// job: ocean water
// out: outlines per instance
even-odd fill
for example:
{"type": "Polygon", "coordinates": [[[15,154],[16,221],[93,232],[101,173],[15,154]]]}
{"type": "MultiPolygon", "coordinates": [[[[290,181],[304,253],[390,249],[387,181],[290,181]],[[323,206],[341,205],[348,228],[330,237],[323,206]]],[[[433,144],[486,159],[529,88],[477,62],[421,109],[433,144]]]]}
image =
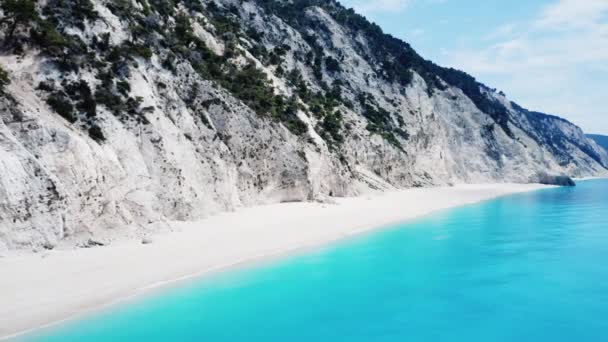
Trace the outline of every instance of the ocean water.
{"type": "Polygon", "coordinates": [[[580,182],[578,187],[553,189],[518,195],[440,213],[301,254],[243,269],[234,269],[131,301],[103,312],[23,337],[25,341],[400,341],[608,341],[608,180],[580,182]]]}

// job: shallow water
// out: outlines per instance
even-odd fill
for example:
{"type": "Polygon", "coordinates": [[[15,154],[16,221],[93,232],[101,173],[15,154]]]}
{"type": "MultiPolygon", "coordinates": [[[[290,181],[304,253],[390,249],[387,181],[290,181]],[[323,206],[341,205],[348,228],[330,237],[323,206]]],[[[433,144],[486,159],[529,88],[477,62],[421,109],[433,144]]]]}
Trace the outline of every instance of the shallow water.
{"type": "Polygon", "coordinates": [[[229,271],[129,302],[119,307],[22,338],[27,341],[373,341],[608,341],[608,180],[580,182],[578,187],[553,189],[518,195],[435,214],[430,217],[362,236],[314,251],[247,269],[229,271]]]}

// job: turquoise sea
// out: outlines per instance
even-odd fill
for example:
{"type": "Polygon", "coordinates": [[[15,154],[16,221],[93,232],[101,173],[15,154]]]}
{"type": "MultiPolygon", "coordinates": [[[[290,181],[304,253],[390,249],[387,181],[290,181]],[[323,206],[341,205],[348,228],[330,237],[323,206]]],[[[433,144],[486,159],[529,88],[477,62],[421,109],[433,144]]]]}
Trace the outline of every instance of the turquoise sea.
{"type": "Polygon", "coordinates": [[[21,338],[26,341],[397,341],[608,341],[608,180],[581,181],[576,188],[552,189],[507,197],[492,201],[443,212],[416,221],[393,226],[326,247],[244,269],[234,269],[130,301],[102,312],[21,338]]]}

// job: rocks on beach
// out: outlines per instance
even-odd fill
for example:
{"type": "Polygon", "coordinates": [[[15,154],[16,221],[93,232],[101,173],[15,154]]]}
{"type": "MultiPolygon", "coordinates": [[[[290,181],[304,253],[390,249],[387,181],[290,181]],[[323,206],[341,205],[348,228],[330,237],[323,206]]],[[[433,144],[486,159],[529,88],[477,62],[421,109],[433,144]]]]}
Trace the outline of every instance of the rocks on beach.
{"type": "Polygon", "coordinates": [[[570,177],[566,175],[550,175],[546,173],[539,173],[537,177],[538,177],[537,182],[541,184],[550,185],[564,186],[571,187],[576,186],[575,181],[570,177]]]}

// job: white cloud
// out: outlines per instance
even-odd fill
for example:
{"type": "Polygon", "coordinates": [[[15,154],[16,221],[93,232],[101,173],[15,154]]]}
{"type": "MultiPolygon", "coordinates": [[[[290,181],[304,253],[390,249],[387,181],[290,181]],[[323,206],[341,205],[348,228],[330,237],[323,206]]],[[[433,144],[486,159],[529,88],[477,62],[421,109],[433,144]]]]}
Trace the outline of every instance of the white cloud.
{"type": "Polygon", "coordinates": [[[410,31],[409,36],[412,37],[417,38],[423,36],[425,34],[425,30],[420,28],[417,28],[410,31]]]}
{"type": "Polygon", "coordinates": [[[498,27],[498,28],[491,32],[486,35],[486,36],[482,38],[487,41],[491,41],[502,38],[508,37],[512,35],[515,33],[519,25],[519,23],[508,23],[498,27]]]}
{"type": "Polygon", "coordinates": [[[357,0],[351,1],[353,8],[358,12],[364,14],[375,12],[400,11],[405,9],[409,5],[410,1],[408,0],[357,0]]]}
{"type": "Polygon", "coordinates": [[[342,0],[341,2],[347,6],[353,7],[358,12],[365,15],[365,14],[386,12],[401,12],[407,8],[415,1],[431,4],[443,4],[449,0],[342,0]]]}
{"type": "Polygon", "coordinates": [[[602,16],[608,9],[608,1],[604,0],[561,0],[551,5],[546,7],[538,21],[535,23],[537,27],[555,29],[566,29],[594,26],[597,22],[601,20],[602,16]]]}
{"type": "Polygon", "coordinates": [[[603,132],[608,134],[608,110],[605,110],[605,94],[608,88],[608,0],[559,0],[543,9],[532,21],[520,23],[508,23],[499,27],[481,39],[482,48],[449,51],[444,54],[444,63],[463,69],[479,77],[482,81],[486,81],[505,90],[523,105],[535,109],[564,115],[582,125],[588,130],[597,130],[600,123],[603,132]]]}

